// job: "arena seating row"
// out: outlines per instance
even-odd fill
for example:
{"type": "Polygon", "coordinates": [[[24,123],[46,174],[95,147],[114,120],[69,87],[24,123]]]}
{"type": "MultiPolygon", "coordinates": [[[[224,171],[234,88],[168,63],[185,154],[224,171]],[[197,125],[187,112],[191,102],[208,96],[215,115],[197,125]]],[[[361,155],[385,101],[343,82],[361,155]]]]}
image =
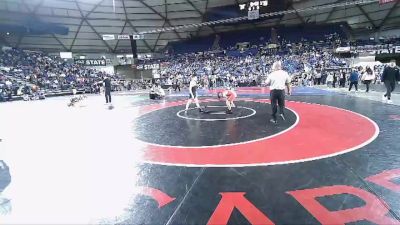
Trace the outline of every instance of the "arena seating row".
{"type": "MultiPolygon", "coordinates": [[[[299,42],[304,40],[315,41],[325,40],[328,35],[335,34],[342,39],[346,39],[346,34],[343,30],[343,27],[348,25],[341,23],[336,24],[322,25],[314,25],[312,24],[304,26],[288,26],[290,27],[281,26],[275,28],[279,40],[285,40],[291,42],[299,42]]],[[[256,29],[251,29],[227,32],[218,34],[219,38],[219,46],[223,49],[228,49],[237,44],[243,42],[249,42],[251,46],[255,45],[259,45],[271,40],[272,36],[271,28],[254,28],[256,29]]],[[[214,41],[216,37],[215,34],[204,37],[196,38],[183,41],[170,43],[169,46],[175,54],[182,54],[187,53],[207,51],[212,49],[214,41]]]]}

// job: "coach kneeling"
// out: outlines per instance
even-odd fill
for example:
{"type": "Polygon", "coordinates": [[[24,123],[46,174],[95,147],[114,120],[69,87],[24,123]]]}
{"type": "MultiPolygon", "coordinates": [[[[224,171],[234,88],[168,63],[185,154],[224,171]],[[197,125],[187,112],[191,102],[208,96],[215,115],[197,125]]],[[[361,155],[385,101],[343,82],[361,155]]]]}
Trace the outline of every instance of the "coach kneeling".
{"type": "Polygon", "coordinates": [[[165,96],[165,92],[160,85],[156,84],[154,84],[151,89],[150,92],[149,97],[150,95],[150,99],[154,100],[159,99],[163,99],[165,96]]]}

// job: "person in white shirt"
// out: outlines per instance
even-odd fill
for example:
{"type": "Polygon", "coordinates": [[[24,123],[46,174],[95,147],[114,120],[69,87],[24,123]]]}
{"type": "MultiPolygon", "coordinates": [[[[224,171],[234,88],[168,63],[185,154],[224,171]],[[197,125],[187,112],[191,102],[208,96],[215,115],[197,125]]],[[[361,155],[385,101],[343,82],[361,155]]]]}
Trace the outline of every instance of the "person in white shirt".
{"type": "Polygon", "coordinates": [[[326,83],[327,87],[333,86],[334,76],[332,72],[329,72],[326,79],[326,83]]]}
{"type": "Polygon", "coordinates": [[[286,71],[282,70],[282,64],[279,60],[273,64],[272,68],[273,72],[269,74],[265,84],[270,86],[270,97],[272,109],[272,119],[269,121],[276,124],[277,122],[277,116],[276,116],[278,109],[279,104],[279,112],[281,119],[285,120],[284,114],[285,102],[285,88],[287,88],[288,94],[291,95],[291,87],[290,85],[291,79],[289,75],[286,71]]]}
{"type": "Polygon", "coordinates": [[[316,68],[314,74],[315,72],[315,80],[314,84],[317,85],[321,85],[322,78],[322,74],[320,68],[316,68]]]}
{"type": "Polygon", "coordinates": [[[198,101],[197,94],[198,85],[197,82],[197,78],[194,74],[191,78],[191,80],[189,86],[189,99],[186,105],[186,112],[189,108],[189,107],[193,101],[195,101],[194,102],[201,113],[203,111],[200,106],[198,101]]]}
{"type": "Polygon", "coordinates": [[[370,85],[375,78],[376,78],[375,75],[374,71],[368,66],[367,65],[365,72],[364,72],[362,77],[361,79],[366,86],[366,92],[369,92],[370,86],[370,85]]]}
{"type": "Polygon", "coordinates": [[[156,93],[160,98],[164,98],[165,96],[165,92],[163,88],[162,89],[161,85],[158,85],[157,90],[156,88],[156,93]]]}

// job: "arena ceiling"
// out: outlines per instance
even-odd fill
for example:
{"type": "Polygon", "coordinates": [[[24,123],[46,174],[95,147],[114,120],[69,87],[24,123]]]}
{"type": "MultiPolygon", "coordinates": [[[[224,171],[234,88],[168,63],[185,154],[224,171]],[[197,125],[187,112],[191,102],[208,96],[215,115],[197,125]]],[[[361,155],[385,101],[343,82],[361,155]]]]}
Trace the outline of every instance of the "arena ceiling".
{"type": "MultiPolygon", "coordinates": [[[[42,21],[60,24],[69,28],[68,35],[49,34],[45,35],[31,35],[25,34],[21,35],[12,33],[1,32],[0,41],[10,46],[28,49],[39,49],[51,52],[63,51],[82,52],[88,53],[93,52],[111,52],[115,53],[130,50],[130,44],[128,40],[120,40],[102,41],[102,34],[132,34],[157,29],[196,23],[205,22],[205,12],[210,8],[228,5],[236,5],[243,0],[0,0],[0,24],[20,24],[24,18],[34,18],[42,21]]],[[[138,40],[138,52],[152,52],[161,49],[170,41],[182,40],[192,36],[199,36],[239,29],[245,29],[255,27],[274,26],[282,24],[294,24],[348,22],[352,29],[350,32],[364,31],[378,31],[400,27],[400,1],[380,5],[377,0],[376,2],[360,5],[302,12],[288,14],[279,19],[272,19],[261,22],[249,24],[223,26],[225,25],[194,27],[185,29],[146,34],[144,40],[138,40]]],[[[302,9],[314,6],[345,2],[346,0],[295,0],[289,4],[289,9],[302,9]]]]}

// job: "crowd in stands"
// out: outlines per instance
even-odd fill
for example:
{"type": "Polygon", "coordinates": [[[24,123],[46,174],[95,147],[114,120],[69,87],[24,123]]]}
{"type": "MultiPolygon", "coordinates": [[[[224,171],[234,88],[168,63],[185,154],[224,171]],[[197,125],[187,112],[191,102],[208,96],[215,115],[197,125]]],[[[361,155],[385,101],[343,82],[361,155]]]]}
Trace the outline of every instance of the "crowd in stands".
{"type": "Polygon", "coordinates": [[[31,99],[43,98],[46,93],[53,92],[71,92],[71,88],[92,93],[99,93],[103,78],[107,76],[112,76],[114,80],[114,89],[118,90],[123,88],[128,89],[138,88],[142,86],[139,81],[125,82],[120,81],[120,77],[111,75],[101,71],[65,61],[58,57],[48,55],[44,53],[17,49],[3,49],[0,53],[0,101],[10,100],[14,96],[27,96],[31,99]]]}
{"type": "Polygon", "coordinates": [[[348,67],[348,62],[338,58],[333,55],[332,46],[332,41],[324,41],[316,43],[303,41],[298,43],[282,42],[279,48],[270,48],[268,44],[264,45],[253,46],[248,49],[240,50],[236,49],[207,51],[199,53],[189,53],[180,55],[156,62],[161,64],[160,74],[162,78],[162,84],[177,84],[175,83],[188,84],[190,75],[198,75],[203,86],[221,86],[227,83],[233,83],[237,86],[253,86],[261,83],[270,71],[273,63],[278,60],[282,60],[284,69],[288,71],[293,77],[300,77],[306,74],[311,77],[307,79],[313,79],[321,74],[323,69],[340,68],[348,67]]]}
{"type": "Polygon", "coordinates": [[[60,91],[69,90],[72,88],[92,88],[95,83],[103,78],[106,74],[75,64],[68,63],[57,57],[52,57],[40,52],[26,51],[18,49],[8,49],[0,52],[0,69],[1,67],[0,78],[1,92],[7,94],[5,96],[25,94],[29,95],[33,95],[42,91],[60,91]]]}
{"type": "MultiPolygon", "coordinates": [[[[239,49],[235,47],[219,48],[209,51],[181,54],[166,58],[149,61],[141,63],[157,63],[161,65],[158,73],[162,79],[158,80],[157,85],[164,86],[172,86],[176,90],[189,83],[190,76],[195,75],[199,77],[200,84],[204,87],[231,86],[252,86],[261,85],[270,71],[273,63],[278,60],[282,61],[283,67],[292,77],[292,82],[296,85],[305,86],[327,84],[333,87],[344,87],[348,82],[350,74],[350,63],[344,59],[336,57],[333,53],[334,47],[351,44],[336,34],[326,35],[324,40],[318,41],[309,41],[301,39],[298,43],[282,39],[276,44],[266,43],[239,49]]],[[[102,81],[105,77],[110,75],[94,69],[67,62],[58,57],[50,56],[40,52],[26,51],[18,49],[7,49],[0,52],[0,101],[8,100],[17,95],[27,95],[39,99],[49,92],[66,91],[77,89],[92,93],[100,93],[102,81]]],[[[134,90],[151,88],[154,82],[146,80],[127,81],[121,80],[119,76],[114,76],[113,90],[134,90]]],[[[372,68],[375,77],[373,83],[379,82],[379,77],[383,69],[382,65],[372,68]]],[[[359,68],[360,81],[366,68],[359,68]]]]}
{"type": "MultiPolygon", "coordinates": [[[[334,53],[335,48],[341,46],[355,46],[365,44],[375,45],[379,43],[372,41],[356,41],[350,42],[335,34],[325,36],[326,40],[316,41],[312,41],[302,40],[298,42],[292,42],[285,40],[271,47],[271,44],[257,45],[250,46],[246,49],[238,49],[236,46],[223,49],[193,53],[188,53],[176,55],[165,60],[156,61],[161,65],[161,84],[176,86],[176,84],[188,84],[190,75],[198,75],[201,86],[205,87],[226,86],[250,86],[261,85],[270,71],[271,73],[271,65],[278,60],[282,61],[284,70],[288,71],[291,75],[293,84],[300,86],[327,85],[330,87],[346,87],[350,85],[351,67],[354,67],[350,60],[337,57],[334,53]]],[[[380,83],[380,78],[385,65],[377,65],[370,68],[366,67],[357,67],[358,81],[365,84],[365,74],[372,72],[374,77],[371,81],[372,84],[380,83]]],[[[400,39],[392,39],[390,40],[385,40],[380,44],[398,44],[400,39]]]]}

